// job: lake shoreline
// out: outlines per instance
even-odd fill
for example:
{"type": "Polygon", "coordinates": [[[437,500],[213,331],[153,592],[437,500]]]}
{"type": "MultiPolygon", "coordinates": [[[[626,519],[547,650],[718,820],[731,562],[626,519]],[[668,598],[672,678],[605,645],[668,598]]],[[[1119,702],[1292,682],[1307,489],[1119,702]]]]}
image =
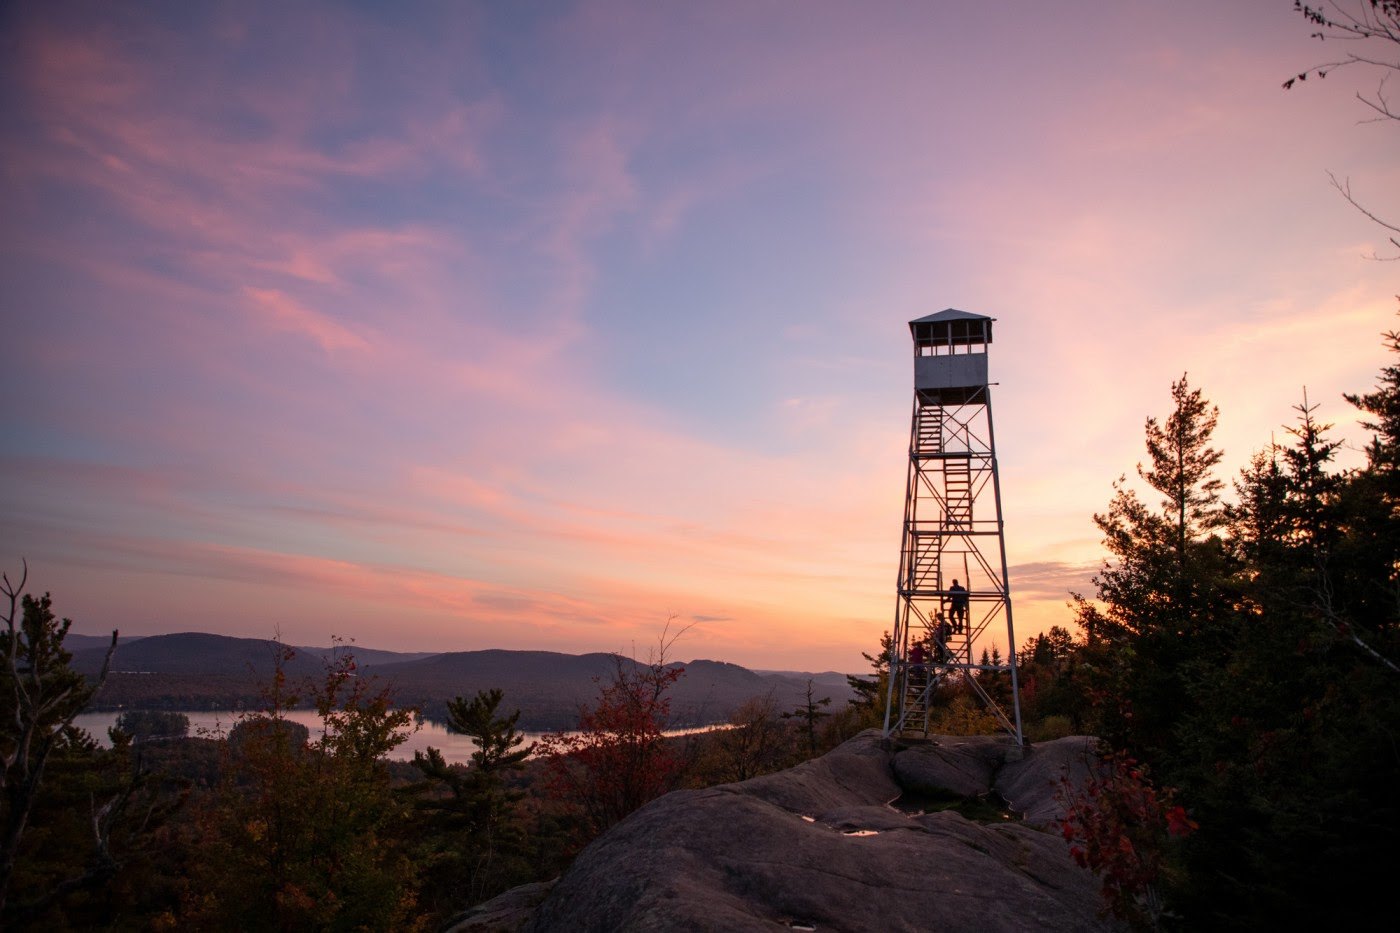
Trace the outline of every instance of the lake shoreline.
{"type": "MultiPolygon", "coordinates": [[[[445,723],[421,717],[402,743],[389,752],[386,757],[392,761],[412,761],[416,753],[425,752],[430,747],[437,749],[449,764],[466,764],[477,748],[471,737],[449,732],[445,723]]],[[[185,715],[190,721],[188,737],[222,739],[242,718],[266,715],[262,710],[186,710],[166,711],[185,715]]],[[[74,725],[88,732],[101,747],[110,747],[112,743],[107,733],[124,710],[84,712],[74,719],[74,725]]],[[[314,708],[285,710],[282,717],[307,727],[313,740],[323,732],[323,720],[314,708]]],[[[664,731],[668,737],[706,732],[724,728],[727,724],[717,723],[676,728],[664,731]]],[[[552,732],[532,731],[521,733],[526,745],[540,741],[552,732]]]]}

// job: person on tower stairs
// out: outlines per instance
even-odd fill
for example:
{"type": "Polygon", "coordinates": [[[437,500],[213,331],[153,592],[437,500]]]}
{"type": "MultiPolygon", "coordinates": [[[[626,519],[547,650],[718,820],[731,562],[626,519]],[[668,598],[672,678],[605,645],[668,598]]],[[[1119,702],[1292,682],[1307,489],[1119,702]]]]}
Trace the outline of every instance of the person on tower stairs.
{"type": "Polygon", "coordinates": [[[953,653],[949,643],[954,632],[948,621],[943,618],[942,614],[938,613],[936,617],[938,621],[935,631],[935,635],[937,646],[938,662],[947,663],[953,659],[953,653]]]}
{"type": "Polygon", "coordinates": [[[913,642],[909,655],[909,677],[911,685],[920,688],[924,685],[927,671],[926,663],[927,655],[922,640],[913,642]]]}
{"type": "Polygon", "coordinates": [[[950,600],[950,615],[954,632],[961,633],[966,629],[969,604],[968,591],[960,584],[958,580],[954,579],[948,593],[950,600]]]}

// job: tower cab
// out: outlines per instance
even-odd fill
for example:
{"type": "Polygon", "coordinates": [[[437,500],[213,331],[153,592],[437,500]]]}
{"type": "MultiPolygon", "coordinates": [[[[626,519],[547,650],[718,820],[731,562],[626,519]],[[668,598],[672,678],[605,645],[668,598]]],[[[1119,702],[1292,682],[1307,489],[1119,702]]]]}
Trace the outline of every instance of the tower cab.
{"type": "Polygon", "coordinates": [[[992,318],[950,308],[909,322],[914,343],[915,361],[915,388],[922,403],[936,405],[956,405],[965,404],[983,393],[988,383],[987,347],[992,341],[992,318]]]}

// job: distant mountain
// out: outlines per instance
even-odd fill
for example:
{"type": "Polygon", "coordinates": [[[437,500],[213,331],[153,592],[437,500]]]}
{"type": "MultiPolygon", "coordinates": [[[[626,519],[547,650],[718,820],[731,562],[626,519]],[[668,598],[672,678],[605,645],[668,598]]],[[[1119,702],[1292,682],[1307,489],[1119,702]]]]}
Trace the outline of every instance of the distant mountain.
{"type": "MultiPolygon", "coordinates": [[[[576,724],[579,707],[595,698],[599,681],[612,677],[619,662],[630,671],[638,662],[605,653],[573,655],[552,652],[491,650],[443,654],[419,661],[367,666],[366,671],[392,683],[399,701],[419,706],[429,718],[444,718],[446,700],[455,696],[470,696],[480,689],[499,688],[505,692],[507,707],[522,709],[522,724],[533,729],[569,728],[576,724]]],[[[724,721],[747,699],[771,695],[782,712],[805,700],[806,679],[759,674],[737,665],[707,660],[695,660],[682,665],[686,671],[671,690],[672,721],[678,725],[696,725],[724,721]]],[[[837,690],[824,686],[816,694],[818,701],[825,695],[842,702],[851,694],[843,679],[837,690]]]]}
{"type": "MultiPolygon", "coordinates": [[[[94,702],[100,708],[143,706],[159,708],[237,708],[259,705],[270,682],[282,647],[272,640],[233,637],[203,633],[179,633],[119,641],[107,683],[94,702]]],[[[318,678],[325,672],[325,660],[340,648],[304,648],[292,646],[293,656],[283,663],[283,671],[293,685],[318,678]]],[[[104,641],[100,646],[73,650],[73,666],[85,675],[97,676],[107,649],[104,641]]],[[[412,660],[425,655],[356,648],[356,660],[412,660]]]]}
{"type": "MultiPolygon", "coordinates": [[[[120,638],[112,670],[153,673],[241,673],[250,670],[259,675],[270,673],[281,646],[272,640],[241,638],[203,633],[177,633],[130,639],[120,638]]],[[[433,657],[432,653],[407,653],[364,648],[352,645],[326,648],[290,646],[295,653],[289,664],[287,673],[299,675],[321,672],[326,659],[347,651],[352,651],[359,664],[388,663],[433,657]]],[[[87,673],[97,673],[109,642],[106,638],[69,635],[65,642],[73,653],[75,667],[87,673]]]]}
{"type": "MultiPolygon", "coordinates": [[[[279,648],[271,640],[240,638],[201,633],[178,633],[132,640],[120,639],[111,670],[134,673],[191,674],[244,674],[264,675],[272,672],[279,648]]],[[[85,673],[96,674],[105,654],[105,645],[74,651],[74,666],[85,673]]],[[[298,655],[291,663],[297,673],[307,673],[305,660],[298,655]]]]}
{"type": "Polygon", "coordinates": [[[552,652],[492,650],[447,653],[420,660],[367,666],[364,671],[391,684],[398,702],[420,708],[427,717],[441,721],[446,718],[446,702],[456,696],[472,696],[479,690],[497,688],[504,690],[506,707],[522,710],[521,724],[531,730],[564,728],[576,723],[579,706],[596,694],[595,681],[613,671],[613,655],[598,653],[578,656],[552,652]]]}
{"type": "Polygon", "coordinates": [[[295,647],[296,651],[325,659],[348,652],[352,653],[358,665],[390,663],[402,661],[413,661],[438,656],[438,652],[401,652],[366,648],[351,644],[352,645],[339,645],[328,648],[306,647],[295,647]]]}
{"type": "Polygon", "coordinates": [[[833,671],[827,671],[815,673],[792,671],[768,670],[761,670],[755,669],[755,673],[762,675],[769,675],[804,681],[811,679],[816,685],[834,688],[848,688],[847,674],[833,671]]]}
{"type": "MultiPolygon", "coordinates": [[[[501,688],[508,708],[522,710],[521,726],[533,730],[574,727],[580,706],[597,696],[598,681],[612,677],[620,664],[629,671],[637,662],[608,653],[576,655],[541,651],[486,650],[437,654],[403,653],[351,646],[361,674],[389,686],[399,704],[418,706],[430,719],[445,719],[447,701],[456,696],[471,696],[481,689],[501,688]]],[[[107,683],[95,701],[98,707],[235,708],[258,704],[274,670],[278,647],[273,641],[197,633],[180,633],[120,642],[107,683]]],[[[804,701],[808,677],[819,687],[816,700],[828,696],[840,704],[851,695],[843,675],[773,672],[759,673],[724,661],[696,660],[683,665],[687,670],[671,691],[673,721],[680,726],[724,721],[746,699],[771,696],[779,711],[789,711],[804,701]]],[[[282,669],[293,687],[324,674],[325,659],[342,648],[298,648],[282,669]]],[[[74,666],[92,677],[98,672],[106,648],[98,646],[74,651],[74,666]]]]}
{"type": "MultiPolygon", "coordinates": [[[[73,652],[91,648],[101,648],[105,650],[110,643],[110,635],[89,635],[70,633],[64,638],[64,646],[68,651],[73,652]]],[[[122,636],[119,643],[124,645],[138,639],[122,636]]]]}

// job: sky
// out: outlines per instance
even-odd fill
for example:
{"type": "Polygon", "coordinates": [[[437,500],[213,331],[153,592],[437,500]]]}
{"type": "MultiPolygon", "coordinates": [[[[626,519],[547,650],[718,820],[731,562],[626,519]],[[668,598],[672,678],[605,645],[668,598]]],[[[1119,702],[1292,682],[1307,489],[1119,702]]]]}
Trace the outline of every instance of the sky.
{"type": "Polygon", "coordinates": [[[319,646],[337,635],[380,649],[620,651],[646,657],[670,621],[673,658],[713,658],[766,669],[859,671],[893,621],[912,392],[910,320],[951,306],[997,319],[990,363],[1016,641],[1070,619],[1068,592],[1086,591],[1103,555],[1092,517],[1143,457],[1143,419],[1168,414],[1170,384],[1184,374],[1218,406],[1227,480],[1289,424],[1305,390],[1358,464],[1366,436],[1341,393],[1369,390],[1387,359],[1380,334],[1396,325],[1396,265],[1371,259],[1385,238],[1328,184],[1329,170],[1380,209],[1400,194],[1394,124],[1370,122],[1355,93],[1375,91],[1376,75],[1347,69],[1282,90],[1282,80],[1330,55],[1286,0],[1147,2],[558,2],[9,3],[0,16],[0,319],[7,360],[0,381],[0,568],[48,592],[79,633],[215,632],[319,646]]]}

